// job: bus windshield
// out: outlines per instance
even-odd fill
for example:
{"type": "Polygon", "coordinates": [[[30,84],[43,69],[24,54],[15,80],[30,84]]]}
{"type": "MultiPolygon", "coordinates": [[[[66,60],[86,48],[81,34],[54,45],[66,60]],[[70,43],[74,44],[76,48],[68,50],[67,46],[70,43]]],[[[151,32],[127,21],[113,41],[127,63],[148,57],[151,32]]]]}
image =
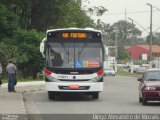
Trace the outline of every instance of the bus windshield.
{"type": "Polygon", "coordinates": [[[48,52],[46,52],[46,62],[47,66],[51,67],[60,68],[94,68],[101,67],[103,63],[102,48],[102,44],[99,42],[95,42],[91,43],[87,42],[84,43],[80,42],[82,43],[60,42],[54,42],[56,43],[50,42],[52,43],[48,43],[48,52]]]}

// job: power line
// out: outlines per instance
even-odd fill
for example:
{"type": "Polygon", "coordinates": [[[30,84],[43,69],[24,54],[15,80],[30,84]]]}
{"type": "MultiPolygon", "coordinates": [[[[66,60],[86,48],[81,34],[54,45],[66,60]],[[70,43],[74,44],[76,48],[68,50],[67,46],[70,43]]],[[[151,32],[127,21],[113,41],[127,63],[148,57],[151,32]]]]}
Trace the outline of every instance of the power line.
{"type": "MultiPolygon", "coordinates": [[[[149,13],[151,11],[134,11],[130,12],[127,12],[127,14],[138,14],[149,13]]],[[[121,12],[117,13],[112,13],[106,15],[124,15],[124,12],[121,12]]],[[[152,11],[155,12],[160,12],[158,11],[152,11]]]]}
{"type": "Polygon", "coordinates": [[[160,28],[159,26],[154,32],[157,32],[160,28]]]}

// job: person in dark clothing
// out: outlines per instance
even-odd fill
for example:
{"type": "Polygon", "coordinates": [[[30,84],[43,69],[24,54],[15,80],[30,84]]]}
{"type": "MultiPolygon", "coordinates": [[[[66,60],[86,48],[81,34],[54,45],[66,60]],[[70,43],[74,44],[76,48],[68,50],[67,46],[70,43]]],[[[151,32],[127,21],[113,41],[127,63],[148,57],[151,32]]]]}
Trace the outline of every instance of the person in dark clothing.
{"type": "Polygon", "coordinates": [[[1,77],[2,75],[2,66],[0,62],[0,87],[2,83],[1,77]]]}
{"type": "Polygon", "coordinates": [[[16,92],[14,88],[15,83],[16,79],[16,73],[17,69],[15,65],[15,63],[14,65],[12,61],[10,61],[6,68],[6,70],[8,74],[8,92],[16,92]]]}

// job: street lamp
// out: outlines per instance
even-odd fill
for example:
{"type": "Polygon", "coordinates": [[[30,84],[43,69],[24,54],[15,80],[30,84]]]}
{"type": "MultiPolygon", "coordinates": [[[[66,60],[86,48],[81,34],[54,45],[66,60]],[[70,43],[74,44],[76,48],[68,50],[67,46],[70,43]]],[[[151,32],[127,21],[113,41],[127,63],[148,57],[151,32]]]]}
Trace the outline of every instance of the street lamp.
{"type": "Polygon", "coordinates": [[[131,73],[133,73],[133,19],[129,18],[127,19],[131,20],[132,24],[132,28],[131,32],[132,30],[131,43],[131,47],[132,45],[131,50],[131,73]]]}
{"type": "MultiPolygon", "coordinates": [[[[138,22],[130,18],[130,20],[133,20],[133,22],[137,24],[139,26],[145,31],[148,33],[150,32],[147,30],[148,28],[147,29],[145,28],[140,24],[138,22]]],[[[129,18],[128,17],[128,19],[129,19],[129,18]]]]}
{"type": "Polygon", "coordinates": [[[160,11],[160,9],[154,6],[149,3],[145,3],[148,5],[153,7],[154,8],[155,8],[160,11]]]}

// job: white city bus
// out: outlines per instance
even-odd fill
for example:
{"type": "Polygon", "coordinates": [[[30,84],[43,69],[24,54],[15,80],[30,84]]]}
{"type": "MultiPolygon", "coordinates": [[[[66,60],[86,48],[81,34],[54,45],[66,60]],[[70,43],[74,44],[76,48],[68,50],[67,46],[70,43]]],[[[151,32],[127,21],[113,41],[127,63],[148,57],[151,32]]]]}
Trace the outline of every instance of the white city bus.
{"type": "Polygon", "coordinates": [[[94,99],[98,99],[99,97],[99,92],[103,91],[103,71],[104,53],[104,49],[102,41],[102,35],[101,31],[100,31],[92,29],[66,28],[68,29],[57,29],[47,30],[46,35],[46,36],[42,41],[40,47],[40,51],[45,58],[45,71],[44,69],[45,77],[45,84],[49,99],[55,99],[55,96],[63,92],[86,93],[93,96],[91,97],[94,99]]]}

